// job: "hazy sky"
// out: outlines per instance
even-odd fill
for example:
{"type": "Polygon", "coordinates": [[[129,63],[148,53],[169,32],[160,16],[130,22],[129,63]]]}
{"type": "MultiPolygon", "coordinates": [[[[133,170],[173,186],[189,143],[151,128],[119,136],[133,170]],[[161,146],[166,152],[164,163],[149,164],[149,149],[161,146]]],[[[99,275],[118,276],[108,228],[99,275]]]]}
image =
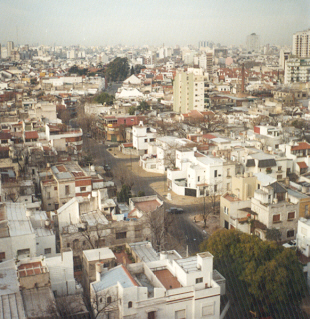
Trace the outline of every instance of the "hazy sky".
{"type": "Polygon", "coordinates": [[[132,45],[177,45],[196,44],[201,40],[218,42],[224,45],[237,44],[245,44],[246,35],[254,32],[260,35],[262,44],[269,44],[291,45],[293,32],[305,30],[310,27],[310,0],[304,0],[0,0],[0,43],[4,44],[9,40],[16,42],[18,33],[18,44],[44,44],[69,45],[73,44],[88,45],[113,45],[117,44],[132,45]]]}

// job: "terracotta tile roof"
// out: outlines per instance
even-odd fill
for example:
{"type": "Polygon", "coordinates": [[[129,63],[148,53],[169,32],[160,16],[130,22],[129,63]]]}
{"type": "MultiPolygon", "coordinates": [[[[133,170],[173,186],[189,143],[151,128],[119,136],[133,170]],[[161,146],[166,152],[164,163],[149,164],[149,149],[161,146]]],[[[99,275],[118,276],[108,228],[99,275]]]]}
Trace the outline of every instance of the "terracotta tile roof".
{"type": "Polygon", "coordinates": [[[36,131],[27,131],[29,132],[25,132],[25,139],[37,139],[38,137],[38,132],[36,131]]]}
{"type": "Polygon", "coordinates": [[[307,168],[308,168],[307,164],[303,161],[304,162],[297,162],[297,163],[300,168],[300,169],[307,168]]]}
{"type": "Polygon", "coordinates": [[[12,135],[9,133],[4,132],[0,132],[0,140],[7,140],[12,138],[12,135]]]}
{"type": "Polygon", "coordinates": [[[303,150],[310,149],[310,144],[309,144],[306,142],[301,142],[296,146],[292,146],[291,149],[292,151],[299,150],[303,150]]]}

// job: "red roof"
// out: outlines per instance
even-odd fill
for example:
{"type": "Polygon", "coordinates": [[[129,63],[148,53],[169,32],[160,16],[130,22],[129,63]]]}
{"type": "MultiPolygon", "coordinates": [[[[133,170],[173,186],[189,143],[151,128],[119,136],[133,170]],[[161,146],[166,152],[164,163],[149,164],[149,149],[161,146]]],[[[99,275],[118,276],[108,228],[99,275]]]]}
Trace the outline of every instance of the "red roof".
{"type": "Polygon", "coordinates": [[[38,137],[38,132],[36,131],[27,131],[29,132],[25,132],[25,139],[37,139],[38,137]]]}
{"type": "Polygon", "coordinates": [[[301,142],[296,146],[292,146],[291,149],[292,151],[299,150],[303,150],[310,149],[310,144],[309,144],[306,142],[301,142]]]}
{"type": "Polygon", "coordinates": [[[12,135],[9,133],[4,132],[0,132],[0,139],[3,140],[7,140],[12,138],[12,135]]]}
{"type": "Polygon", "coordinates": [[[297,162],[298,166],[299,164],[300,169],[307,168],[308,168],[307,164],[303,161],[304,162],[297,162]]]}

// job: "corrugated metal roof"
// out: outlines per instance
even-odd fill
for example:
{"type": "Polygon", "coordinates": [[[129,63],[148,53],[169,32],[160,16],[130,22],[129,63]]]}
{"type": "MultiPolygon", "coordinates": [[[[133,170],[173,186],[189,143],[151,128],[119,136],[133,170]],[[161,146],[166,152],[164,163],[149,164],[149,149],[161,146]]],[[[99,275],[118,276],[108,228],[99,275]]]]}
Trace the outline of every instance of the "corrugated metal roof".
{"type": "Polygon", "coordinates": [[[138,286],[138,285],[132,277],[129,272],[125,269],[123,265],[121,265],[112,269],[107,272],[102,274],[99,282],[96,282],[92,284],[95,291],[98,292],[110,287],[114,286],[119,282],[123,288],[127,288],[131,287],[138,286]]]}

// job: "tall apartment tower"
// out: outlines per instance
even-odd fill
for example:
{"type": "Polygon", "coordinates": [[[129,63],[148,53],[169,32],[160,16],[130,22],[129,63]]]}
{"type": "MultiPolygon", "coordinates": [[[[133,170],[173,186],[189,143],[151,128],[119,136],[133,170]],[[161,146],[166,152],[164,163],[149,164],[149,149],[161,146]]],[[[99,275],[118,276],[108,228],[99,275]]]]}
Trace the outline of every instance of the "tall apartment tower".
{"type": "Polygon", "coordinates": [[[251,51],[258,52],[259,52],[260,48],[260,39],[259,35],[256,35],[256,33],[252,33],[252,34],[247,36],[246,42],[247,50],[253,52],[251,51]]]}
{"type": "Polygon", "coordinates": [[[14,42],[12,41],[8,41],[7,44],[7,56],[10,57],[11,55],[12,50],[14,49],[14,42]]]}
{"type": "Polygon", "coordinates": [[[186,72],[182,71],[177,72],[175,77],[173,87],[173,111],[180,113],[186,113],[191,110],[204,111],[204,77],[201,69],[190,69],[186,72]]]}
{"type": "Polygon", "coordinates": [[[293,35],[293,55],[302,58],[310,57],[310,29],[307,30],[298,32],[293,35]]]}

